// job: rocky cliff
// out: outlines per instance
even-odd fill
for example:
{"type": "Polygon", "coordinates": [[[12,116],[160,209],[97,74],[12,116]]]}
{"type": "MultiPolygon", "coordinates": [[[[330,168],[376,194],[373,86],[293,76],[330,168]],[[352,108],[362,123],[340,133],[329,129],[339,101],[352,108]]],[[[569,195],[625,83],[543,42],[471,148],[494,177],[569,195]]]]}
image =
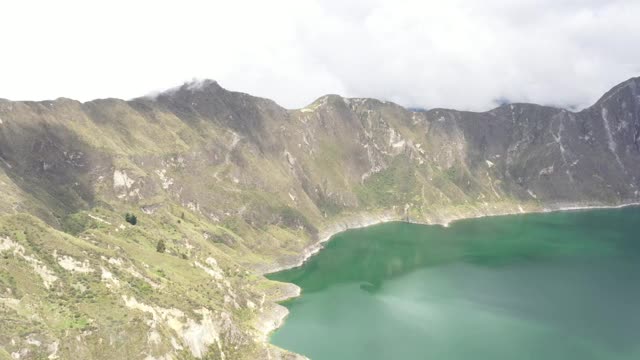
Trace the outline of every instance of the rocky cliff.
{"type": "Polygon", "coordinates": [[[263,272],[297,263],[318,242],[337,230],[379,220],[405,220],[435,224],[465,217],[590,205],[615,205],[640,201],[640,79],[635,77],[615,87],[591,107],[578,112],[530,104],[510,104],[482,113],[437,109],[415,112],[389,102],[325,95],[303,109],[288,110],[269,100],[226,90],[213,81],[190,83],[155,96],[130,100],[106,99],[83,103],[68,99],[38,102],[0,102],[0,359],[60,358],[121,359],[217,358],[222,359],[287,358],[296,356],[265,344],[266,333],[285,315],[274,301],[295,292],[295,288],[263,279],[263,272]],[[124,221],[126,212],[138,216],[136,226],[124,221]],[[156,246],[162,239],[167,249],[159,253],[156,246]]]}

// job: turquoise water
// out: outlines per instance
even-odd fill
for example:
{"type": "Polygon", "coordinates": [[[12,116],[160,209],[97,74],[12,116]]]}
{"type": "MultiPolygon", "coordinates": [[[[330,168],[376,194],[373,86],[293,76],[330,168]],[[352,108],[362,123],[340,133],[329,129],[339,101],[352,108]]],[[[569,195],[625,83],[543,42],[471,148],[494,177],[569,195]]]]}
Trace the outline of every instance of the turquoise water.
{"type": "Polygon", "coordinates": [[[640,359],[640,208],[611,209],[482,218],[455,222],[449,228],[398,223],[389,223],[337,234],[321,252],[302,267],[270,275],[271,279],[295,283],[302,288],[303,296],[284,303],[291,311],[283,327],[272,334],[271,343],[317,360],[369,359],[640,359]]]}

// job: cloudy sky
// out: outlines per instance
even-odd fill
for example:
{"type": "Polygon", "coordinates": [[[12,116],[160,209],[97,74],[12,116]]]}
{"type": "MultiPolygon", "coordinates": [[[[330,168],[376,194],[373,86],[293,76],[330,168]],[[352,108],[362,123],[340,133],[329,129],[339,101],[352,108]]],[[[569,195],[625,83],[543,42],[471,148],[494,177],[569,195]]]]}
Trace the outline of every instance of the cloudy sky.
{"type": "Polygon", "coordinates": [[[49,1],[20,0],[3,2],[0,26],[0,98],[42,100],[64,96],[82,100],[106,97],[132,98],[178,85],[194,78],[214,78],[226,88],[271,98],[289,108],[302,107],[321,95],[332,93],[353,97],[376,97],[415,107],[446,107],[486,111],[502,99],[581,108],[590,104],[612,86],[640,73],[640,1],[634,0],[305,0],[148,1],[140,0],[81,1],[65,0],[49,1]]]}

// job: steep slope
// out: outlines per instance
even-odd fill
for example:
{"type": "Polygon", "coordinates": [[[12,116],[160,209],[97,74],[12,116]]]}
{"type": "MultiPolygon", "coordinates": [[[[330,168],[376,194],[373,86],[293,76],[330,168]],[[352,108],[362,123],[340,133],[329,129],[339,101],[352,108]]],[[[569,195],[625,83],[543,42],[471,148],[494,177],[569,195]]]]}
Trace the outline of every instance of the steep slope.
{"type": "Polygon", "coordinates": [[[635,78],[618,85],[591,107],[579,112],[528,104],[510,104],[480,114],[444,109],[411,111],[389,102],[325,95],[303,109],[287,110],[271,101],[223,89],[213,81],[186,84],[151,98],[97,100],[85,103],[64,99],[41,102],[0,102],[0,316],[7,325],[0,328],[0,357],[102,358],[274,358],[295,356],[264,344],[265,334],[278,323],[285,312],[273,301],[296,292],[294,287],[267,281],[260,273],[298,262],[308,248],[338,229],[379,220],[399,219],[430,223],[471,216],[529,211],[580,205],[613,205],[638,202],[640,167],[640,79],[635,78]],[[125,222],[124,214],[135,213],[140,221],[134,226],[125,222]],[[167,245],[164,254],[155,250],[160,239],[167,245]]]}

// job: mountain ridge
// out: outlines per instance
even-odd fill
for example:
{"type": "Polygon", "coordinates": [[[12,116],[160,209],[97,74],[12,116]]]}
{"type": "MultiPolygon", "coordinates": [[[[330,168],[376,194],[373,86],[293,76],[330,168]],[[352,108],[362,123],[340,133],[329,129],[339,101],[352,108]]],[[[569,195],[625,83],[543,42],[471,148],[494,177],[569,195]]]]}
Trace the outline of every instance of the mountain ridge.
{"type": "Polygon", "coordinates": [[[367,97],[349,97],[334,93],[330,93],[320,96],[305,106],[300,108],[287,108],[268,98],[257,96],[242,92],[229,90],[221,86],[218,81],[211,79],[203,79],[186,82],[181,85],[150,95],[135,98],[125,101],[130,101],[147,98],[151,99],[155,99],[160,95],[169,95],[183,88],[192,88],[194,91],[203,86],[212,85],[221,90],[237,94],[250,96],[254,98],[268,100],[273,102],[280,107],[290,111],[301,110],[311,106],[324,98],[331,97],[336,97],[345,100],[354,100],[365,101],[369,100],[381,103],[386,103],[393,104],[413,112],[422,112],[432,110],[451,110],[463,112],[478,113],[484,113],[493,111],[504,106],[517,105],[532,105],[553,108],[563,110],[574,113],[578,113],[587,109],[595,106],[606,98],[623,89],[633,83],[634,84],[640,81],[640,76],[635,76],[628,79],[616,85],[605,93],[591,105],[579,110],[572,110],[569,108],[561,106],[547,105],[529,102],[508,102],[490,109],[482,111],[459,110],[451,108],[439,107],[431,107],[428,109],[418,108],[411,106],[404,106],[391,101],[367,97]]]}
{"type": "Polygon", "coordinates": [[[83,104],[104,100],[116,100],[128,102],[132,102],[146,100],[157,100],[159,96],[167,97],[181,90],[202,90],[201,88],[205,86],[211,86],[220,90],[233,94],[248,96],[257,99],[261,99],[271,101],[283,109],[291,111],[300,110],[307,108],[322,99],[328,97],[336,97],[347,100],[360,100],[364,101],[369,100],[397,105],[413,112],[423,112],[433,110],[449,110],[474,113],[484,113],[493,111],[504,106],[517,105],[532,105],[553,108],[563,110],[574,113],[578,113],[595,106],[609,96],[633,83],[635,83],[640,80],[640,76],[636,77],[632,77],[618,84],[609,90],[592,104],[580,110],[572,110],[564,106],[547,105],[530,102],[508,102],[487,110],[482,111],[460,110],[451,108],[439,107],[433,107],[426,109],[413,106],[404,106],[391,101],[367,97],[349,97],[334,93],[330,93],[320,96],[306,106],[299,108],[287,108],[268,98],[259,96],[255,96],[244,92],[226,89],[220,85],[218,81],[207,78],[196,80],[187,81],[180,85],[168,89],[129,99],[122,99],[114,97],[98,98],[85,101],[80,101],[75,99],[62,96],[54,99],[36,100],[11,100],[7,98],[0,98],[0,101],[19,103],[43,103],[45,104],[58,101],[71,101],[83,104]]]}

